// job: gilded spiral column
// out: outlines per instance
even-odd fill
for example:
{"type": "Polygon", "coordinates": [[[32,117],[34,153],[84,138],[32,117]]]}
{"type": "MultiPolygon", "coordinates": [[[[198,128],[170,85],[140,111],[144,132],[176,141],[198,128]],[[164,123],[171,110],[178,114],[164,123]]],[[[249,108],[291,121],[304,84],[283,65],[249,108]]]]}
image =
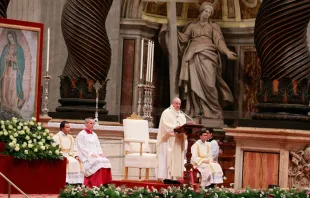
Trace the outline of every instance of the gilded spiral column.
{"type": "Polygon", "coordinates": [[[1,0],[0,3],[0,18],[7,18],[7,8],[9,4],[10,0],[1,0]]]}
{"type": "Polygon", "coordinates": [[[307,29],[310,18],[310,0],[263,0],[256,19],[254,34],[255,43],[258,55],[261,61],[261,77],[258,97],[259,103],[257,106],[261,114],[254,114],[254,118],[262,119],[266,118],[275,119],[287,119],[309,121],[309,116],[306,116],[310,110],[308,105],[309,103],[309,85],[310,63],[310,56],[309,49],[307,45],[307,29]],[[265,112],[286,112],[282,115],[265,112]]]}
{"type": "Polygon", "coordinates": [[[82,112],[86,113],[85,116],[93,116],[95,111],[96,97],[96,91],[93,85],[94,85],[98,79],[102,87],[99,91],[99,114],[106,114],[109,112],[104,108],[105,104],[106,88],[108,79],[107,76],[110,68],[111,58],[111,48],[105,27],[105,22],[110,8],[112,4],[113,0],[67,0],[64,6],[62,14],[61,26],[63,35],[68,51],[68,56],[62,76],[60,78],[60,90],[61,98],[59,101],[62,106],[56,108],[56,112],[82,112]]]}

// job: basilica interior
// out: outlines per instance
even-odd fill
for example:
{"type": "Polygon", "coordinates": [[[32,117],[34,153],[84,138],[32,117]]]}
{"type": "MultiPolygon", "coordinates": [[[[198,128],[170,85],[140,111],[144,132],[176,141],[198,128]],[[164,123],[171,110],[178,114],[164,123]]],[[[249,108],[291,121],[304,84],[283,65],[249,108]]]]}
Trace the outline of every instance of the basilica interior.
{"type": "MultiPolygon", "coordinates": [[[[50,75],[47,98],[39,97],[42,107],[47,104],[48,112],[41,120],[51,132],[57,132],[61,121],[66,120],[72,123],[71,130],[74,137],[83,128],[84,118],[98,116],[99,124],[96,131],[105,154],[111,160],[113,179],[120,180],[124,178],[124,143],[123,120],[129,117],[139,116],[149,121],[149,138],[156,139],[161,114],[170,104],[172,99],[179,96],[177,69],[173,73],[173,65],[179,68],[182,58],[178,51],[177,41],[172,41],[178,32],[183,32],[189,23],[194,22],[200,15],[199,7],[204,2],[211,2],[214,7],[212,21],[219,26],[228,49],[236,54],[236,60],[229,60],[226,55],[220,55],[221,69],[221,76],[228,86],[233,96],[233,101],[222,108],[223,116],[218,119],[212,119],[197,113],[189,116],[198,124],[213,128],[223,154],[218,158],[226,178],[224,186],[263,188],[273,185],[288,188],[293,186],[310,187],[309,178],[305,184],[296,179],[292,159],[292,153],[309,152],[310,130],[309,76],[310,72],[310,3],[306,0],[300,2],[292,0],[285,1],[290,7],[285,4],[274,5],[283,15],[263,4],[265,0],[156,0],[97,0],[89,4],[81,0],[74,1],[68,0],[11,0],[2,2],[8,7],[4,11],[3,18],[40,23],[44,24],[42,56],[41,95],[46,87],[44,75],[50,75]],[[171,33],[165,38],[161,36],[163,26],[168,24],[171,33]],[[148,54],[149,45],[153,46],[153,56],[148,54]],[[99,92],[94,86],[97,80],[100,84],[99,92]],[[152,63],[151,70],[148,64],[150,58],[152,63]],[[171,43],[163,42],[167,37],[171,43]],[[50,41],[47,36],[50,27],[50,41]],[[171,31],[174,26],[178,31],[171,31]],[[49,48],[49,58],[46,52],[49,48]],[[272,20],[277,21],[271,25],[272,20]]],[[[128,178],[138,180],[139,169],[130,169],[128,178]]],[[[156,179],[155,170],[150,169],[149,179],[156,179]]],[[[186,99],[182,98],[182,110],[186,108],[186,99]]],[[[151,151],[156,152],[155,145],[152,145],[151,151]]]]}

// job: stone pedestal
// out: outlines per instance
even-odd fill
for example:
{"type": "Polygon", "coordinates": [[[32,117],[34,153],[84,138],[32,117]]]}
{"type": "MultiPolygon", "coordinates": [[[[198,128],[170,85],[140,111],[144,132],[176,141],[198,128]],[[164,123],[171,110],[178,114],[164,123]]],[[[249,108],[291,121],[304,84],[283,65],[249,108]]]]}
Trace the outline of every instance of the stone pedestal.
{"type": "MultiPolygon", "coordinates": [[[[57,113],[58,112],[70,114],[70,112],[72,117],[77,119],[81,117],[74,116],[78,113],[84,117],[90,117],[88,116],[94,117],[96,109],[96,91],[94,87],[95,81],[83,77],[75,78],[71,78],[68,76],[60,76],[61,82],[60,91],[61,99],[59,99],[60,106],[56,108],[57,113]]],[[[106,93],[107,81],[99,81],[102,86],[98,93],[98,111],[99,117],[108,114],[108,112],[105,108],[106,103],[105,101],[106,93]]]]}
{"type": "Polygon", "coordinates": [[[275,129],[263,128],[251,128],[239,127],[234,129],[230,128],[225,128],[226,136],[233,136],[236,142],[235,167],[235,176],[234,187],[237,189],[249,186],[252,188],[268,188],[268,185],[277,185],[284,189],[289,187],[289,168],[291,163],[290,156],[290,152],[296,152],[305,148],[310,141],[310,131],[302,130],[275,129]]]}
{"type": "Polygon", "coordinates": [[[224,126],[224,121],[221,119],[212,119],[202,118],[201,120],[201,124],[206,127],[209,128],[224,128],[225,124],[224,126]]]}

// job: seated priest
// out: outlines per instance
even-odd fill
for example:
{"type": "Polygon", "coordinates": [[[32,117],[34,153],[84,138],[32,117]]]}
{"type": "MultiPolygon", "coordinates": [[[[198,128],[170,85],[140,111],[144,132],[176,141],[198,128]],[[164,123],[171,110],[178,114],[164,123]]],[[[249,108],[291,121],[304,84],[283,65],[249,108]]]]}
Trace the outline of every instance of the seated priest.
{"type": "Polygon", "coordinates": [[[71,184],[82,184],[84,180],[84,176],[82,163],[81,163],[76,151],[74,142],[74,138],[69,134],[70,132],[70,124],[66,121],[64,121],[60,123],[60,130],[57,134],[53,136],[54,141],[58,144],[61,151],[64,157],[66,157],[68,161],[66,171],[66,183],[71,184]]]}
{"type": "Polygon", "coordinates": [[[193,165],[193,167],[199,170],[201,174],[202,177],[201,182],[201,187],[205,187],[207,188],[211,187],[215,184],[223,183],[223,172],[221,166],[217,163],[215,158],[212,155],[212,151],[210,142],[207,142],[207,141],[209,137],[210,133],[206,128],[202,128],[199,132],[199,135],[200,139],[193,145],[191,149],[192,155],[191,161],[193,165]]]}
{"type": "Polygon", "coordinates": [[[91,118],[85,118],[85,124],[86,128],[84,130],[80,131],[76,138],[76,145],[79,156],[83,164],[84,168],[84,185],[90,187],[96,186],[98,187],[101,185],[107,184],[112,181],[111,166],[110,162],[103,154],[101,146],[98,138],[95,132],[91,131],[93,130],[95,121],[91,118]]]}

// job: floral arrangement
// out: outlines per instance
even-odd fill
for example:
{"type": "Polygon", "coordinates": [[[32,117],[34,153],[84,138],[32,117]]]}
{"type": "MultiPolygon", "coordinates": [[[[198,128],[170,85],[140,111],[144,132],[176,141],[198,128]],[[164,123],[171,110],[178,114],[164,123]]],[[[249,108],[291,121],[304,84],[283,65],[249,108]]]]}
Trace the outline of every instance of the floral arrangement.
{"type": "Polygon", "coordinates": [[[61,192],[59,196],[61,198],[65,198],[82,197],[89,198],[93,197],[112,198],[271,198],[269,197],[278,198],[291,198],[295,197],[304,198],[309,198],[310,192],[309,190],[287,189],[274,188],[266,190],[259,190],[251,189],[237,190],[226,188],[203,189],[199,189],[195,190],[192,187],[182,186],[177,187],[171,186],[166,189],[162,188],[159,192],[156,188],[141,187],[131,188],[120,187],[116,187],[113,185],[107,185],[109,186],[94,187],[92,189],[82,186],[68,186],[63,190],[61,192]]]}
{"type": "Polygon", "coordinates": [[[0,121],[0,142],[5,143],[5,149],[4,154],[12,156],[16,158],[28,160],[39,159],[64,159],[58,147],[52,138],[53,134],[49,133],[49,130],[44,128],[40,122],[36,122],[36,118],[33,118],[29,121],[22,121],[18,119],[14,117],[10,120],[0,121]]]}

